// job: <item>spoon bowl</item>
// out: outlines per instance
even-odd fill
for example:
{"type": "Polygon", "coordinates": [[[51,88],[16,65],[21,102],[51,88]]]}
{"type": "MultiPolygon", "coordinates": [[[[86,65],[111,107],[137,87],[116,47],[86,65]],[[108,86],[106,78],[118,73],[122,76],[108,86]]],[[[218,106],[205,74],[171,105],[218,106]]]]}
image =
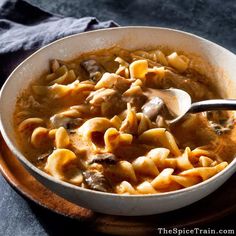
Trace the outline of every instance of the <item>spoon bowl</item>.
{"type": "Polygon", "coordinates": [[[179,89],[169,88],[171,89],[162,90],[158,90],[157,94],[165,103],[170,112],[174,118],[170,120],[167,120],[169,124],[173,124],[181,120],[188,114],[191,113],[197,113],[206,111],[219,110],[236,110],[236,99],[216,99],[206,100],[198,102],[193,103],[192,104],[190,95],[186,92],[180,89],[179,89]]]}

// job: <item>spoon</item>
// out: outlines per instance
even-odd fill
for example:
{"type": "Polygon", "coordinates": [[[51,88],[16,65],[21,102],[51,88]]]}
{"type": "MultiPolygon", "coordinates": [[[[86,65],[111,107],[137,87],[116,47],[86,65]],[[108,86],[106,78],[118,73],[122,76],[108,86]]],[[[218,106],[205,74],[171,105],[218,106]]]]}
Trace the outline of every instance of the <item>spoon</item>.
{"type": "Polygon", "coordinates": [[[171,88],[169,89],[155,91],[155,95],[159,96],[165,103],[168,109],[173,117],[173,119],[169,120],[168,121],[169,124],[173,124],[179,121],[187,115],[187,114],[192,113],[196,113],[205,111],[218,110],[236,110],[236,99],[218,99],[206,100],[193,103],[192,103],[190,95],[186,92],[182,90],[178,89],[171,88]]]}

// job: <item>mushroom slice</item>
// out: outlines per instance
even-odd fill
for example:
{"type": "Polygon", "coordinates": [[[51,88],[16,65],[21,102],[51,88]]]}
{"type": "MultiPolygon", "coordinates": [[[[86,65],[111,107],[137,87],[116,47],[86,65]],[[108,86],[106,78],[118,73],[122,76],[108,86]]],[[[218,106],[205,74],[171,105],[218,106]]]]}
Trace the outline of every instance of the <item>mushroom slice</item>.
{"type": "Polygon", "coordinates": [[[71,118],[71,119],[67,124],[66,128],[69,129],[74,129],[82,125],[83,121],[83,119],[81,118],[71,118]]]}
{"type": "Polygon", "coordinates": [[[52,154],[53,150],[50,150],[42,154],[37,157],[37,162],[45,162],[50,155],[52,154]]]}
{"type": "Polygon", "coordinates": [[[86,60],[82,62],[81,63],[81,67],[88,73],[91,80],[95,82],[99,81],[102,75],[101,72],[101,67],[97,62],[97,61],[93,59],[88,59],[90,60],[86,60]]]}
{"type": "Polygon", "coordinates": [[[159,114],[161,116],[166,120],[170,120],[174,118],[170,112],[162,99],[158,97],[153,97],[153,98],[143,105],[142,110],[143,114],[147,116],[150,120],[157,118],[159,114]]]}
{"type": "Polygon", "coordinates": [[[108,181],[103,174],[97,171],[84,171],[83,174],[84,180],[87,185],[90,189],[99,191],[104,192],[110,192],[111,187],[108,181]]]}
{"type": "Polygon", "coordinates": [[[117,158],[114,154],[110,153],[102,153],[100,154],[96,154],[91,161],[90,164],[96,163],[103,164],[112,164],[112,165],[117,163],[118,159],[117,158]]]}
{"type": "Polygon", "coordinates": [[[83,119],[81,118],[76,118],[68,117],[63,114],[56,114],[50,118],[50,120],[54,128],[65,127],[63,128],[70,129],[74,129],[78,127],[83,123],[83,119]]]}
{"type": "Polygon", "coordinates": [[[142,110],[143,114],[147,116],[149,119],[153,119],[153,118],[157,117],[158,114],[164,106],[164,102],[161,98],[157,97],[155,97],[153,98],[143,105],[142,110]]]}

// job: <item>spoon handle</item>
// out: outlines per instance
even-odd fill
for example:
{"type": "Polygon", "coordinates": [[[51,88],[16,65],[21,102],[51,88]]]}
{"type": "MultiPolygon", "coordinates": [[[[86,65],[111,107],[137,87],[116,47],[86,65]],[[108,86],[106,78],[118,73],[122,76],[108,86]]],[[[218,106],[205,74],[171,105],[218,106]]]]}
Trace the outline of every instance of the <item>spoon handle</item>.
{"type": "Polygon", "coordinates": [[[205,111],[216,110],[236,110],[236,99],[211,99],[213,100],[208,100],[192,103],[192,104],[188,112],[189,113],[196,113],[205,111]]]}

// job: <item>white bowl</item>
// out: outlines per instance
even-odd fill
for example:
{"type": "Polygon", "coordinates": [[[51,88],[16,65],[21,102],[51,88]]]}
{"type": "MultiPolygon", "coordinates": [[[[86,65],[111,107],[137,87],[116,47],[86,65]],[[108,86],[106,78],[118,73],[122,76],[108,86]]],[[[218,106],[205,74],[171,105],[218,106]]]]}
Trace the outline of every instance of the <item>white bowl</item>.
{"type": "Polygon", "coordinates": [[[197,201],[211,193],[224,183],[236,170],[236,159],[233,160],[228,167],[213,177],[201,183],[191,187],[166,193],[147,195],[143,195],[125,196],[116,194],[99,192],[75,186],[65,182],[60,181],[38,169],[27,160],[21,152],[16,141],[12,120],[16,99],[22,90],[28,86],[29,82],[38,77],[44,72],[48,70],[49,60],[55,58],[65,60],[73,59],[80,54],[86,52],[99,49],[107,48],[117,45],[129,49],[153,48],[158,45],[166,45],[175,50],[180,50],[199,55],[213,66],[216,82],[221,85],[223,97],[236,98],[235,86],[236,78],[236,56],[227,50],[205,39],[183,32],[164,28],[146,27],[124,27],[122,28],[117,28],[101,30],[74,35],[58,40],[39,50],[19,65],[12,73],[2,88],[0,96],[0,129],[4,139],[11,150],[34,177],[57,194],[74,203],[94,211],[108,214],[132,216],[139,215],[148,215],[171,211],[188,205],[197,201]]]}

